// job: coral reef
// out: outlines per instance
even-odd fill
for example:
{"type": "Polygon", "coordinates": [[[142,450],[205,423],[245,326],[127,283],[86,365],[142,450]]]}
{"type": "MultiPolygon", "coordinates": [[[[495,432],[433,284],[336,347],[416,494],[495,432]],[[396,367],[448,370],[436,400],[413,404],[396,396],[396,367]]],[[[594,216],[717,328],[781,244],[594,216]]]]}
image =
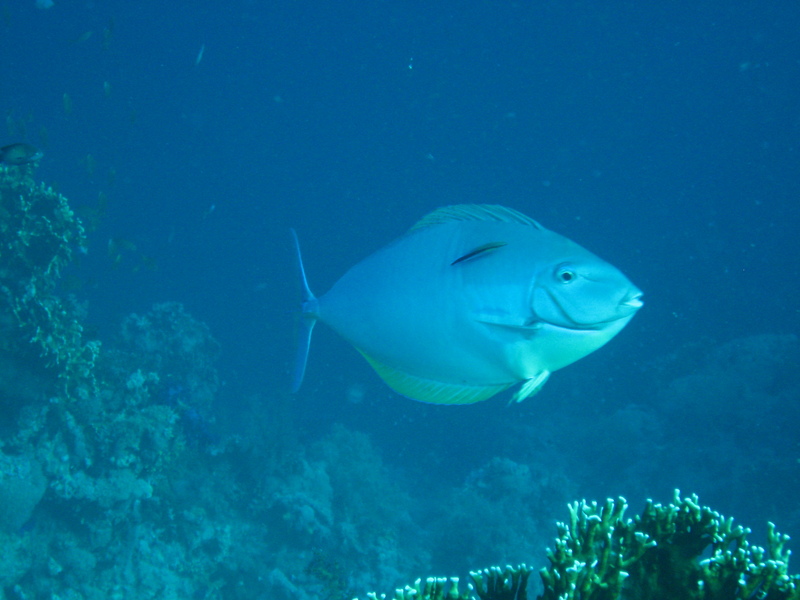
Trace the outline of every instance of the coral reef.
{"type": "Polygon", "coordinates": [[[165,392],[174,405],[186,400],[196,409],[205,409],[209,407],[219,387],[219,379],[214,363],[219,354],[219,346],[206,325],[193,319],[178,302],[157,303],[146,315],[131,314],[123,320],[118,348],[137,358],[138,370],[148,373],[158,373],[162,382],[168,386],[165,392]]]}
{"type": "MultiPolygon", "coordinates": [[[[653,394],[635,390],[635,404],[601,406],[591,394],[575,393],[569,402],[525,420],[516,412],[497,417],[482,433],[502,441],[485,453],[468,418],[456,427],[413,429],[433,409],[419,407],[416,417],[374,427],[333,424],[306,438],[294,427],[292,398],[270,389],[232,399],[231,386],[222,387],[215,363],[221,350],[210,330],[177,302],[162,303],[122,318],[117,335],[99,342],[87,339],[78,300],[60,297],[59,276],[85,244],[83,229],[63,196],[32,180],[34,166],[0,168],[0,325],[0,600],[51,598],[77,600],[193,598],[199,600],[349,600],[366,588],[394,589],[412,573],[434,569],[460,573],[491,560],[513,565],[544,554],[547,528],[567,499],[589,495],[576,481],[645,493],[665,471],[705,487],[748,489],[736,498],[762,498],[757,508],[800,522],[800,511],[776,508],[779,497],[791,496],[796,466],[796,425],[799,420],[798,339],[792,335],[747,337],[688,357],[669,361],[669,376],[653,394]],[[419,460],[382,453],[388,439],[398,432],[419,460]],[[478,446],[467,461],[458,449],[478,446]],[[225,415],[237,412],[235,426],[224,423],[225,415]],[[771,436],[768,444],[755,435],[758,429],[771,436]]],[[[613,598],[796,598],[797,578],[788,574],[787,538],[770,527],[764,549],[749,543],[746,531],[689,498],[676,497],[672,505],[647,504],[641,515],[627,519],[624,500],[573,503],[542,577],[544,598],[608,599],[613,598]]],[[[396,591],[395,598],[523,600],[536,594],[534,569],[523,566],[472,571],[468,586],[453,579],[426,579],[396,591]]]]}
{"type": "Polygon", "coordinates": [[[422,552],[410,552],[409,500],[390,477],[368,437],[339,427],[307,449],[294,445],[287,412],[276,399],[259,398],[250,405],[255,426],[248,439],[218,433],[212,411],[220,386],[215,364],[220,348],[207,327],[188,314],[180,303],[164,303],[123,319],[117,338],[104,344],[85,342],[77,309],[58,297],[58,276],[83,242],[82,229],[63,196],[31,181],[31,170],[2,170],[4,223],[0,260],[2,299],[9,304],[7,321],[0,331],[0,373],[4,374],[0,406],[0,500],[9,510],[0,517],[0,598],[18,600],[41,597],[93,600],[103,598],[276,598],[341,600],[371,580],[393,583],[405,569],[420,568],[422,552]],[[388,492],[395,500],[376,504],[375,498],[388,492]]]}
{"type": "Polygon", "coordinates": [[[388,584],[402,579],[401,574],[420,567],[426,559],[411,516],[412,504],[409,497],[392,478],[367,436],[335,425],[330,434],[296,455],[294,464],[267,477],[261,495],[251,504],[259,520],[274,523],[271,534],[272,541],[292,551],[302,562],[302,574],[295,574],[294,586],[288,587],[281,571],[271,574],[277,588],[272,591],[273,597],[292,599],[302,597],[296,587],[299,582],[312,597],[348,600],[358,590],[370,585],[370,578],[375,578],[388,584]]]}
{"type": "MultiPolygon", "coordinates": [[[[65,197],[41,183],[37,185],[33,179],[33,165],[11,166],[0,165],[0,299],[5,317],[4,328],[17,328],[46,360],[46,364],[57,369],[62,382],[69,393],[82,398],[92,393],[95,383],[92,370],[99,351],[99,341],[84,339],[84,332],[75,304],[62,300],[55,292],[61,271],[71,260],[75,251],[85,251],[86,240],[83,226],[69,206],[65,197]]],[[[6,335],[3,350],[10,354],[23,354],[31,352],[19,335],[6,335]]]]}
{"type": "MultiPolygon", "coordinates": [[[[696,496],[682,498],[676,489],[673,502],[662,506],[649,500],[642,513],[633,518],[625,518],[627,503],[622,497],[602,503],[579,501],[569,505],[570,520],[559,524],[555,549],[548,552],[549,566],[539,571],[545,589],[537,600],[668,600],[678,598],[689,600],[749,600],[756,598],[771,600],[800,599],[800,575],[788,575],[789,552],[785,546],[789,536],[779,534],[771,522],[768,526],[768,540],[766,549],[746,541],[750,530],[733,524],[733,520],[700,505],[696,496]]],[[[460,592],[457,578],[426,578],[395,592],[394,600],[524,600],[528,596],[527,584],[531,569],[522,564],[517,568],[493,568],[469,573],[473,582],[460,592]]],[[[378,596],[372,592],[367,598],[377,600],[378,596]]]]}
{"type": "Polygon", "coordinates": [[[502,564],[513,564],[540,554],[546,546],[548,540],[544,534],[557,515],[552,507],[561,506],[568,501],[573,487],[564,473],[560,472],[554,462],[538,462],[522,463],[506,457],[495,457],[470,471],[463,484],[449,491],[441,502],[443,509],[436,519],[431,536],[432,556],[434,563],[453,572],[463,572],[477,565],[498,562],[502,564]],[[514,523],[513,527],[507,526],[511,518],[514,523]]]}
{"type": "Polygon", "coordinates": [[[47,484],[39,464],[35,458],[24,454],[13,456],[0,452],[0,504],[3,508],[0,512],[0,529],[9,532],[15,532],[29,520],[35,508],[41,500],[46,490],[47,484]]]}
{"type": "Polygon", "coordinates": [[[211,589],[218,570],[210,567],[226,559],[238,535],[241,547],[246,547],[244,527],[210,515],[210,508],[192,507],[190,501],[168,501],[180,477],[188,478],[194,457],[209,450],[207,445],[188,453],[198,422],[211,428],[204,416],[219,383],[213,365],[218,347],[205,326],[192,319],[179,304],[158,305],[145,316],[130,315],[123,325],[118,345],[101,354],[99,341],[86,341],[77,304],[58,296],[59,276],[77,251],[85,249],[84,229],[63,195],[33,181],[33,166],[0,167],[0,301],[6,306],[0,333],[0,408],[0,500],[4,508],[0,522],[0,598],[190,597],[203,585],[211,589]],[[172,380],[188,390],[177,398],[163,389],[172,380]],[[183,418],[192,410],[191,427],[183,418]]]}

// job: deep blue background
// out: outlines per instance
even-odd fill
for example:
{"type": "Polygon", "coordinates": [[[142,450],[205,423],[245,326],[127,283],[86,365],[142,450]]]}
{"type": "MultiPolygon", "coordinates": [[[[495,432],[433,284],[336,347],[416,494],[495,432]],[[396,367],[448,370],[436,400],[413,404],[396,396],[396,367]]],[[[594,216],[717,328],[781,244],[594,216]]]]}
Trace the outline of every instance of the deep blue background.
{"type": "MultiPolygon", "coordinates": [[[[484,202],[510,205],[585,246],[623,270],[645,293],[646,307],[608,347],[554,376],[541,395],[509,410],[499,400],[468,408],[428,407],[394,396],[346,343],[319,327],[305,385],[295,402],[297,424],[310,437],[338,419],[372,434],[395,462],[424,447],[444,451],[437,475],[457,478],[492,454],[508,433],[508,419],[532,423],[583,390],[595,391],[585,402],[618,406],[645,401],[643,383],[651,366],[688,343],[712,345],[750,334],[798,332],[800,226],[800,4],[792,1],[550,2],[463,1],[418,2],[187,2],[58,1],[50,10],[38,10],[31,0],[3,4],[0,31],[0,109],[9,126],[0,136],[2,143],[28,140],[46,151],[37,175],[63,192],[89,215],[101,191],[109,201],[78,268],[91,324],[110,341],[123,315],[146,312],[154,302],[181,301],[222,343],[221,373],[226,383],[217,408],[236,416],[241,395],[258,391],[266,398],[287,392],[292,353],[292,312],[298,299],[289,227],[299,231],[312,288],[323,293],[351,265],[404,231],[424,214],[443,204],[484,202]],[[364,385],[365,401],[357,406],[346,399],[351,385],[364,385]],[[122,247],[119,265],[107,251],[110,238],[122,247]]],[[[657,490],[661,495],[682,482],[665,479],[657,490]]]]}

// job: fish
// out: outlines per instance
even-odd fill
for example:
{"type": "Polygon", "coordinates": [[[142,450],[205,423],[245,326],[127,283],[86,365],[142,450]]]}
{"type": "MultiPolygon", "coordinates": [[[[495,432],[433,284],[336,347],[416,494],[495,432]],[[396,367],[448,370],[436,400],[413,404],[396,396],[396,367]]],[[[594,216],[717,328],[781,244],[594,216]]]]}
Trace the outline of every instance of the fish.
{"type": "Polygon", "coordinates": [[[407,233],[350,268],[323,296],[316,297],[309,288],[296,231],[292,230],[302,295],[292,392],[298,392],[304,377],[314,324],[323,321],[357,349],[391,389],[411,399],[434,404],[469,404],[483,401],[519,384],[511,400],[519,402],[539,392],[551,374],[602,347],[622,330],[643,304],[642,293],[621,271],[564,236],[547,229],[521,212],[499,205],[470,204],[441,207],[421,219],[407,233]]]}
{"type": "Polygon", "coordinates": [[[74,42],[77,44],[81,44],[87,41],[91,38],[93,34],[93,30],[87,30],[75,39],[74,42]]]}
{"type": "Polygon", "coordinates": [[[194,66],[197,67],[200,63],[202,61],[205,49],[205,44],[202,44],[199,50],[194,63],[194,66]]]}
{"type": "Polygon", "coordinates": [[[35,162],[43,157],[43,152],[31,144],[23,143],[16,143],[0,147],[0,163],[17,166],[35,162]]]}
{"type": "Polygon", "coordinates": [[[115,27],[115,21],[113,17],[109,19],[107,26],[103,29],[102,36],[103,34],[102,47],[104,50],[108,50],[110,48],[111,42],[113,38],[115,27]]]}

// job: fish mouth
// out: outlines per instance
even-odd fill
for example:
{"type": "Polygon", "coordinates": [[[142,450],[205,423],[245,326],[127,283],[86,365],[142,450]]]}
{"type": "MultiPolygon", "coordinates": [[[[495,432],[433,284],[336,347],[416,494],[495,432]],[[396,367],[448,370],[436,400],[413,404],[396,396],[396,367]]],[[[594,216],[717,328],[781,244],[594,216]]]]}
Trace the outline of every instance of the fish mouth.
{"type": "Polygon", "coordinates": [[[580,315],[574,315],[569,306],[564,306],[557,296],[547,291],[553,304],[558,310],[558,318],[549,320],[536,315],[531,321],[538,322],[560,330],[578,332],[601,331],[613,326],[613,324],[622,321],[627,322],[644,304],[642,298],[643,294],[638,288],[633,288],[623,295],[615,305],[614,298],[609,298],[602,315],[592,314],[588,320],[581,320],[575,317],[580,315]]]}
{"type": "Polygon", "coordinates": [[[643,293],[637,291],[636,293],[628,295],[619,303],[617,313],[607,319],[590,323],[581,323],[573,321],[572,326],[566,327],[562,326],[563,329],[578,331],[602,330],[611,324],[624,319],[630,319],[644,304],[642,299],[643,293]]]}
{"type": "Polygon", "coordinates": [[[622,301],[619,306],[630,308],[636,310],[640,309],[644,304],[642,299],[643,293],[641,292],[636,292],[622,301]]]}

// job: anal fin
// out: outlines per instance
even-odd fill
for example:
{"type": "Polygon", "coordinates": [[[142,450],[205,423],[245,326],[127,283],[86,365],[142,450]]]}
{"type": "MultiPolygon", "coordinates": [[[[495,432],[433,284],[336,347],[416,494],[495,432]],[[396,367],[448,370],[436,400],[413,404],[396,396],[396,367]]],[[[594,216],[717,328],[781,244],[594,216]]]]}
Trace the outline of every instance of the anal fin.
{"type": "Polygon", "coordinates": [[[476,403],[488,399],[510,387],[514,383],[497,385],[479,386],[445,383],[409,374],[376,360],[362,352],[362,354],[377,373],[390,387],[400,394],[414,400],[435,404],[446,404],[451,405],[476,403]]]}

